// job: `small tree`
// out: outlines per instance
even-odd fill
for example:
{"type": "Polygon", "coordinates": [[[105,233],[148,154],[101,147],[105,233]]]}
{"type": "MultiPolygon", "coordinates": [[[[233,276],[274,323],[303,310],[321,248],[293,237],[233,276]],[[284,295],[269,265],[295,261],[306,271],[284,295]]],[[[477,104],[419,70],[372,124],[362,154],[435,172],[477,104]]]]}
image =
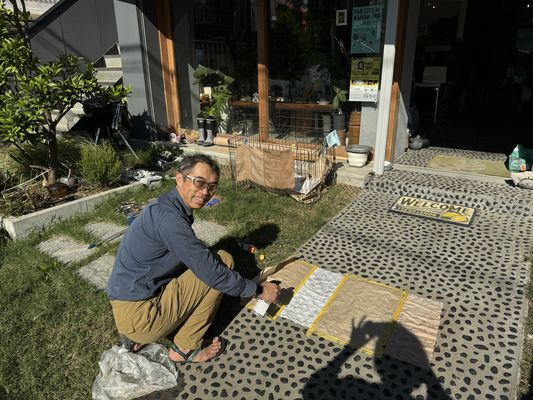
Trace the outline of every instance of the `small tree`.
{"type": "Polygon", "coordinates": [[[48,164],[49,172],[47,178],[49,184],[56,182],[59,160],[57,137],[57,126],[60,120],[78,102],[97,96],[111,97],[116,93],[117,101],[123,101],[130,89],[122,87],[117,90],[100,87],[97,82],[94,69],[91,63],[85,63],[73,56],[64,56],[46,63],[41,63],[33,54],[27,32],[30,15],[26,10],[24,0],[10,0],[14,10],[7,8],[4,0],[0,0],[0,138],[6,142],[12,143],[22,151],[21,144],[27,142],[34,144],[46,142],[48,150],[48,164]]]}

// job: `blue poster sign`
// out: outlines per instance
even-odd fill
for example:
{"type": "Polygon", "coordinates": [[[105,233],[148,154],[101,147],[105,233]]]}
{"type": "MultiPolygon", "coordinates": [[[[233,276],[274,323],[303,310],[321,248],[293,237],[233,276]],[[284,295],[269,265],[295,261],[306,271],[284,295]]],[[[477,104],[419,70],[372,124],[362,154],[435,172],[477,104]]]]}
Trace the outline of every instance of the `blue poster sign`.
{"type": "Polygon", "coordinates": [[[381,31],[382,9],[382,5],[374,5],[376,6],[353,7],[352,20],[351,45],[351,54],[374,53],[379,53],[381,42],[381,31]]]}

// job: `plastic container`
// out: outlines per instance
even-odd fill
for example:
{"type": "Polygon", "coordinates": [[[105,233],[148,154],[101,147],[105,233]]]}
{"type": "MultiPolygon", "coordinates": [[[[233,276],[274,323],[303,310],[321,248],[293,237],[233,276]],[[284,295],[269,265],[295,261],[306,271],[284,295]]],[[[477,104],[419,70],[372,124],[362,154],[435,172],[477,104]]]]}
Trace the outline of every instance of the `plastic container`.
{"type": "Polygon", "coordinates": [[[242,242],[238,242],[238,243],[242,250],[243,250],[250,253],[255,254],[257,250],[257,247],[253,245],[246,243],[242,242]]]}
{"type": "Polygon", "coordinates": [[[371,146],[361,145],[350,145],[346,147],[348,157],[348,165],[355,167],[362,167],[366,164],[368,159],[368,155],[372,148],[371,146]]]}

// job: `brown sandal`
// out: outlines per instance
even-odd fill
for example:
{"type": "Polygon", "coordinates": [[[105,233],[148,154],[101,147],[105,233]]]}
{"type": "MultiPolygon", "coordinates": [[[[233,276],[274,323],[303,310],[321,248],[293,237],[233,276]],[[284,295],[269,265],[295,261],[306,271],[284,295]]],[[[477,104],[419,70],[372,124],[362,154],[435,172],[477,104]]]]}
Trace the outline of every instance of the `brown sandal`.
{"type": "Polygon", "coordinates": [[[129,351],[133,353],[135,353],[141,350],[145,345],[146,344],[142,344],[135,342],[123,335],[120,335],[120,339],[121,345],[129,351]]]}
{"type": "MultiPolygon", "coordinates": [[[[177,364],[181,364],[194,363],[194,359],[198,354],[200,352],[206,347],[207,347],[208,343],[212,343],[212,341],[204,340],[201,347],[197,349],[190,350],[189,352],[185,353],[182,351],[173,343],[170,346],[172,350],[183,358],[183,360],[177,361],[172,361],[177,364]]],[[[219,336],[219,340],[221,344],[221,347],[215,356],[204,362],[209,362],[214,360],[218,358],[225,350],[227,346],[227,341],[223,338],[219,336]]]]}

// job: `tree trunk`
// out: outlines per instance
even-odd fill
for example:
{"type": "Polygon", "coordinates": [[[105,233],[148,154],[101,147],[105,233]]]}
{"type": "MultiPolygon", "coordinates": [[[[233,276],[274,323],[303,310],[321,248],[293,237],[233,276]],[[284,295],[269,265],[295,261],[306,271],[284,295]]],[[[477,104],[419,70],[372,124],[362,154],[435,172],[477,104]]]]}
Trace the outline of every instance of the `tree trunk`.
{"type": "Polygon", "coordinates": [[[56,183],[57,179],[57,172],[59,163],[58,156],[58,148],[57,137],[55,132],[50,132],[48,142],[48,152],[49,166],[50,170],[47,176],[48,185],[56,183]]]}

